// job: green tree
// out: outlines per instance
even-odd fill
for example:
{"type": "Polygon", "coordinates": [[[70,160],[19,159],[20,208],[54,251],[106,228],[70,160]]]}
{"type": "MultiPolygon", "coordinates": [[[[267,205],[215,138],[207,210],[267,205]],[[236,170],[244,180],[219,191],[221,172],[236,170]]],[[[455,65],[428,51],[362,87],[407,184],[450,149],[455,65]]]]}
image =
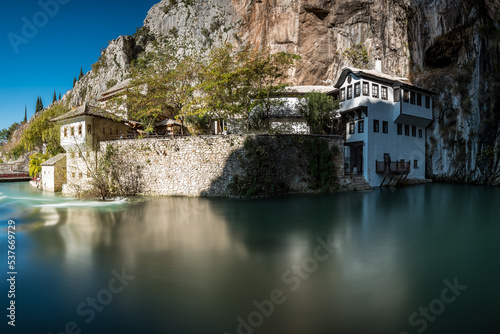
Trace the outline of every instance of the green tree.
{"type": "Polygon", "coordinates": [[[299,111],[306,119],[311,129],[312,133],[321,134],[332,134],[334,130],[336,117],[338,113],[339,102],[326,94],[317,92],[307,93],[304,99],[303,97],[299,106],[299,111]]]}
{"type": "Polygon", "coordinates": [[[14,122],[14,123],[10,125],[10,127],[0,130],[0,143],[4,144],[8,141],[9,141],[13,134],[20,126],[20,124],[16,122],[14,122]]]}
{"type": "Polygon", "coordinates": [[[52,103],[56,102],[57,101],[57,97],[56,92],[54,89],[53,99],[52,103]]]}
{"type": "Polygon", "coordinates": [[[58,101],[59,100],[61,100],[61,93],[59,93],[58,101]]]}
{"type": "Polygon", "coordinates": [[[75,76],[74,78],[73,83],[73,89],[75,86],[77,81],[75,76]]]}
{"type": "Polygon", "coordinates": [[[29,175],[33,178],[37,178],[39,175],[41,171],[41,164],[47,160],[48,160],[49,156],[47,154],[39,153],[35,153],[30,157],[29,170],[29,175]]]}
{"type": "Polygon", "coordinates": [[[28,122],[27,121],[27,105],[25,105],[25,114],[23,122],[24,123],[28,122]]]}
{"type": "Polygon", "coordinates": [[[80,72],[79,76],[78,81],[82,79],[84,76],[82,66],[80,72]]]}
{"type": "Polygon", "coordinates": [[[343,56],[347,61],[350,65],[359,68],[367,68],[369,60],[368,55],[368,50],[364,47],[365,46],[361,43],[355,45],[351,48],[346,49],[343,53],[343,56]]]}
{"type": "Polygon", "coordinates": [[[43,103],[41,97],[38,97],[35,110],[35,113],[37,113],[42,110],[44,109],[43,103]]]}

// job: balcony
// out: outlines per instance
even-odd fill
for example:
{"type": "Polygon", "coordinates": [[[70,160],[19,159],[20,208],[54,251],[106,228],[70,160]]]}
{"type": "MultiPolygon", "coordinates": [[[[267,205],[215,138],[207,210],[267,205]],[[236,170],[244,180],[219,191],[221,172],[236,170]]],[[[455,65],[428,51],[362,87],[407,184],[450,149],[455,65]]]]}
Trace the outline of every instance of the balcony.
{"type": "Polygon", "coordinates": [[[383,161],[376,161],[376,173],[389,173],[397,175],[401,175],[410,173],[410,162],[398,161],[387,163],[383,161]]]}

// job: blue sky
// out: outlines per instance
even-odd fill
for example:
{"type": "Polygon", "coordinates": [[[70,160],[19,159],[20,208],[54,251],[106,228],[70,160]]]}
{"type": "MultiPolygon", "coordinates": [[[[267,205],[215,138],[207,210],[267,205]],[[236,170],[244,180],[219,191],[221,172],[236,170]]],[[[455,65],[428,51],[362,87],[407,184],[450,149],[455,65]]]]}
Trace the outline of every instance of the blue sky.
{"type": "Polygon", "coordinates": [[[149,9],[160,0],[28,0],[19,0],[15,1],[3,1],[0,16],[0,129],[23,120],[25,104],[28,108],[28,118],[34,114],[37,96],[41,96],[45,107],[52,102],[53,91],[63,94],[72,88],[73,77],[77,77],[82,66],[85,74],[91,69],[91,65],[96,62],[101,50],[107,47],[109,41],[121,35],[132,35],[143,23],[149,9]]]}

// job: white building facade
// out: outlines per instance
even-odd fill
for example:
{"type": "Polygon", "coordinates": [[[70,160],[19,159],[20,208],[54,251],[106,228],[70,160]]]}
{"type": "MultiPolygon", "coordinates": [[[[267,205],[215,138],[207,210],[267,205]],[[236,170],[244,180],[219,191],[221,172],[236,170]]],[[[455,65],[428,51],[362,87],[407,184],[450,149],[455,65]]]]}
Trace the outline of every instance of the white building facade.
{"type": "Polygon", "coordinates": [[[432,120],[432,92],[409,84],[407,79],[389,76],[377,71],[345,68],[337,81],[335,93],[340,101],[340,113],[345,125],[345,154],[346,172],[363,175],[371,186],[380,186],[384,180],[388,180],[395,175],[400,175],[400,178],[425,179],[425,166],[426,128],[432,120]]]}

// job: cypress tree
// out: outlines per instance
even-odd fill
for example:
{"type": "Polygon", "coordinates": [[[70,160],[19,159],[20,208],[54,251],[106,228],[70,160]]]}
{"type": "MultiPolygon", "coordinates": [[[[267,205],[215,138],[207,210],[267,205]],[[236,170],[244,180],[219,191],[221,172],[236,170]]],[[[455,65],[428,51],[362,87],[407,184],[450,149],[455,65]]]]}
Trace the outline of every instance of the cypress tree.
{"type": "Polygon", "coordinates": [[[77,81],[75,76],[74,78],[73,83],[73,89],[75,86],[77,81]]]}
{"type": "Polygon", "coordinates": [[[53,99],[52,103],[56,102],[57,100],[56,92],[54,89],[53,99]]]}
{"type": "Polygon", "coordinates": [[[36,105],[35,112],[36,113],[42,110],[43,110],[43,103],[41,97],[38,97],[36,105]]]}
{"type": "Polygon", "coordinates": [[[59,93],[59,96],[58,100],[61,100],[61,93],[59,93]]]}
{"type": "Polygon", "coordinates": [[[27,121],[27,105],[25,105],[25,112],[24,121],[22,122],[26,123],[27,121]]]}
{"type": "Polygon", "coordinates": [[[82,79],[84,75],[83,76],[82,66],[81,69],[78,80],[81,80],[82,79]]]}

